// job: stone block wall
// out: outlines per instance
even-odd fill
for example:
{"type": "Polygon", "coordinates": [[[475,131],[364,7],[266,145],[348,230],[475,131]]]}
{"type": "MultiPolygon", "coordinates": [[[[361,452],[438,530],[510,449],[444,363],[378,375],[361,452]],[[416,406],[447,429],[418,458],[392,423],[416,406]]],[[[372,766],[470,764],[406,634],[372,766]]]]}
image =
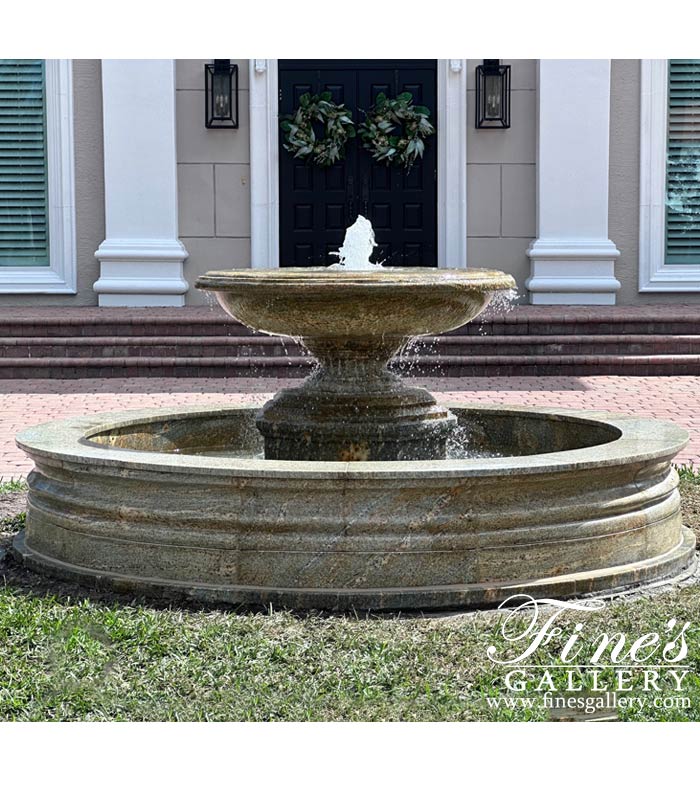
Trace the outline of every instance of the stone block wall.
{"type": "MultiPolygon", "coordinates": [[[[239,71],[239,128],[234,130],[206,129],[204,123],[204,60],[178,60],[176,64],[176,94],[179,214],[180,238],[190,254],[185,264],[185,276],[192,287],[197,276],[208,270],[250,267],[250,190],[248,60],[237,60],[239,71]]],[[[207,302],[206,296],[191,287],[186,298],[187,305],[199,305],[207,302]]]]}
{"type": "Polygon", "coordinates": [[[468,60],[467,206],[468,258],[469,266],[497,268],[513,274],[518,284],[521,302],[526,302],[525,280],[529,275],[530,266],[526,251],[536,234],[536,201],[535,160],[537,99],[536,94],[536,60],[505,59],[501,61],[511,65],[511,129],[475,129],[475,92],[474,71],[480,60],[468,60]]]}

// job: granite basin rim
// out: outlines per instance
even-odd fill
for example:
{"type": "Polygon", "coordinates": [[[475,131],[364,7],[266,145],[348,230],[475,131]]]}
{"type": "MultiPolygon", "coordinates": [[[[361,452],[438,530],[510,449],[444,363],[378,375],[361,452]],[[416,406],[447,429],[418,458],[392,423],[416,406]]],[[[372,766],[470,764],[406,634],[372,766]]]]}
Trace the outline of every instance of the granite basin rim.
{"type": "Polygon", "coordinates": [[[580,411],[560,408],[451,402],[444,405],[452,411],[469,410],[497,414],[514,414],[534,417],[551,416],[561,420],[580,421],[609,427],[619,432],[619,438],[604,444],[532,455],[416,461],[360,461],[354,462],[265,460],[257,458],[220,457],[123,449],[93,443],[88,439],[117,427],[217,415],[256,414],[262,406],[256,403],[159,408],[151,408],[94,414],[45,423],[25,429],[16,436],[17,445],[32,457],[76,464],[90,464],[155,472],[189,473],[193,476],[275,476],[281,479],[298,477],[306,480],[415,478],[420,480],[464,476],[479,477],[557,472],[592,469],[663,459],[676,454],[686,445],[689,437],[686,431],[670,422],[640,418],[614,412],[580,411]]]}
{"type": "Polygon", "coordinates": [[[198,289],[215,291],[242,288],[268,292],[271,285],[280,290],[336,291],[345,287],[369,288],[374,291],[401,287],[418,288],[451,286],[489,291],[516,289],[516,282],[512,276],[499,270],[479,269],[390,268],[372,271],[350,271],[320,267],[300,268],[257,269],[209,271],[197,279],[195,285],[198,289]]]}

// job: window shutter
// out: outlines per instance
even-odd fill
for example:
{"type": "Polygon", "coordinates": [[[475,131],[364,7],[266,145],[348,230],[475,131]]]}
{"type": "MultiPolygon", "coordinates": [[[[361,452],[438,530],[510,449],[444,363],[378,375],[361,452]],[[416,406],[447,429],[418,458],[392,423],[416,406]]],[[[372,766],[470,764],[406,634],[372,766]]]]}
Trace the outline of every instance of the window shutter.
{"type": "Polygon", "coordinates": [[[669,60],[669,94],[666,193],[666,264],[700,264],[700,60],[669,60]]]}
{"type": "Polygon", "coordinates": [[[43,60],[14,60],[0,59],[0,266],[49,265],[48,230],[45,89],[43,60]]]}

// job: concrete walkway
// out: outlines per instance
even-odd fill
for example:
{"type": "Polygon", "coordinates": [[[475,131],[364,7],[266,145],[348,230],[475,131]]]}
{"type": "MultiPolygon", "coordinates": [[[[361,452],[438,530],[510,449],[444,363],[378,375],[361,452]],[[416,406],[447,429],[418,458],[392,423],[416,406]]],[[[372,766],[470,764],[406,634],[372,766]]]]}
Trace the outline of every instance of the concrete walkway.
{"type": "MultiPolygon", "coordinates": [[[[145,378],[109,379],[48,380],[0,380],[0,479],[24,476],[31,470],[31,462],[14,444],[15,433],[28,426],[56,419],[111,410],[153,407],[263,401],[278,389],[293,381],[269,379],[145,378]]],[[[670,420],[685,428],[691,436],[689,445],[678,457],[677,462],[700,465],[700,376],[646,377],[593,376],[565,377],[501,377],[414,380],[413,383],[424,385],[444,400],[548,406],[563,408],[620,411],[633,415],[670,420]]]]}

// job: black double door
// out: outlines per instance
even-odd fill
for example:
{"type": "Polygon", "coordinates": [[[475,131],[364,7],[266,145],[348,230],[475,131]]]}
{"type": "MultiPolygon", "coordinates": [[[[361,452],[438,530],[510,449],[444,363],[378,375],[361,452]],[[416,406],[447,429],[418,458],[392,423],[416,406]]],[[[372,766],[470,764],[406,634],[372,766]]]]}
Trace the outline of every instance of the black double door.
{"type": "MultiPolygon", "coordinates": [[[[301,266],[327,265],[338,261],[331,253],[340,249],[346,228],[361,214],[372,222],[378,247],[373,258],[390,266],[437,266],[437,134],[427,138],[424,156],[407,171],[402,166],[378,163],[362,146],[359,136],[348,142],[345,158],[330,167],[318,167],[293,158],[282,146],[282,135],[280,131],[279,197],[280,201],[280,266],[301,266]]],[[[379,92],[393,98],[403,91],[411,92],[415,103],[430,108],[432,124],[437,127],[436,61],[427,60],[413,61],[338,60],[318,61],[280,60],[279,65],[279,114],[293,113],[303,93],[318,94],[328,90],[335,102],[343,103],[352,111],[356,128],[364,117],[362,110],[369,110],[379,92]]]]}

